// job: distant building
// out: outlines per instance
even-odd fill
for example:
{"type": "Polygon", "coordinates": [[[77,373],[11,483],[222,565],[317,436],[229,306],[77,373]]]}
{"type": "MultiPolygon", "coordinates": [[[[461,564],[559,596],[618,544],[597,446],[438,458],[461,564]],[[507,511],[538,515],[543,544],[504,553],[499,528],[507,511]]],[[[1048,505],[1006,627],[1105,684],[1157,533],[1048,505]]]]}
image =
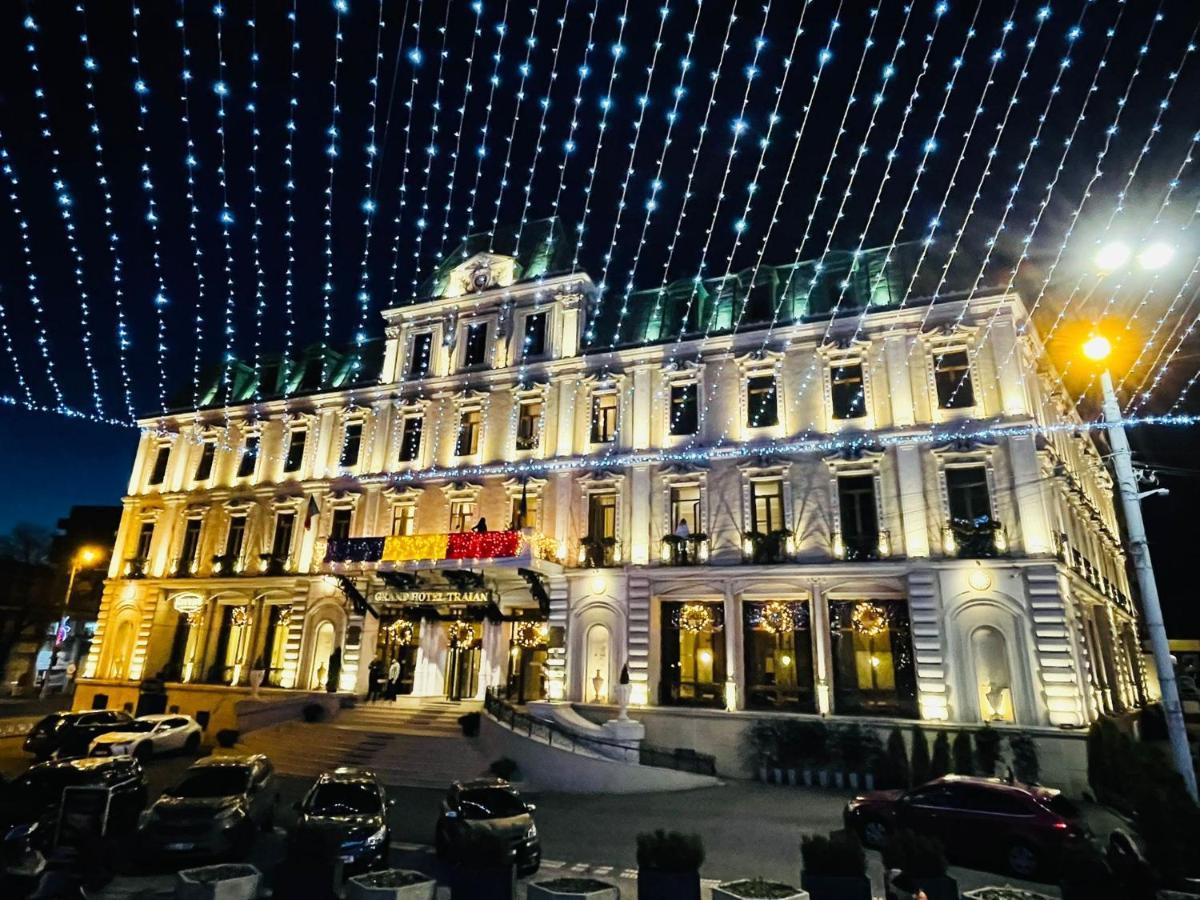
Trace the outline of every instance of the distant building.
{"type": "Polygon", "coordinates": [[[35,683],[36,675],[35,660],[47,626],[53,616],[51,595],[54,581],[54,570],[47,565],[0,558],[0,669],[3,673],[3,690],[5,694],[29,691],[35,683]]]}
{"type": "Polygon", "coordinates": [[[505,233],[467,240],[410,303],[384,311],[385,337],[345,354],[313,347],[301,359],[232,364],[194,412],[190,407],[145,419],[79,703],[102,693],[112,705],[134,701],[138,680],[163,671],[173,703],[188,711],[213,709],[248,689],[252,668],[278,689],[366,691],[370,659],[400,660],[403,692],[477,698],[490,686],[513,697],[608,703],[627,663],[634,703],[709,722],[746,711],[1082,727],[1102,713],[1143,703],[1144,678],[1108,472],[1057,380],[1020,296],[992,291],[905,303],[918,246],[887,249],[679,284],[627,296],[571,269],[568,246],[554,223],[530,223],[518,245],[505,233]],[[965,435],[930,445],[904,438],[933,425],[964,426],[965,435]],[[1002,425],[1032,426],[1030,432],[995,433],[1002,425]]]}

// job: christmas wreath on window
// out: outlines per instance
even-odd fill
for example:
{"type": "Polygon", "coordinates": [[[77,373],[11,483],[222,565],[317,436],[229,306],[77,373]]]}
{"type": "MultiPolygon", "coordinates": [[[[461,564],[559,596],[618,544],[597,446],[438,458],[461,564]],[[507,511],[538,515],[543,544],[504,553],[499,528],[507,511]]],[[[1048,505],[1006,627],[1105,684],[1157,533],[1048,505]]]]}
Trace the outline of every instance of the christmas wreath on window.
{"type": "Polygon", "coordinates": [[[880,604],[871,602],[855,604],[851,617],[851,625],[855,631],[865,636],[877,636],[885,632],[889,626],[889,620],[886,608],[880,604]]]}
{"type": "Polygon", "coordinates": [[[678,609],[676,625],[680,630],[693,633],[701,633],[717,630],[721,627],[712,605],[703,603],[685,603],[678,609]]]}
{"type": "Polygon", "coordinates": [[[532,649],[546,644],[548,637],[548,624],[544,622],[527,621],[517,623],[514,630],[514,641],[517,646],[527,649],[532,649]]]}
{"type": "Polygon", "coordinates": [[[447,631],[449,646],[453,648],[462,647],[468,647],[475,641],[476,637],[474,626],[470,623],[462,620],[456,620],[449,625],[447,631]]]}

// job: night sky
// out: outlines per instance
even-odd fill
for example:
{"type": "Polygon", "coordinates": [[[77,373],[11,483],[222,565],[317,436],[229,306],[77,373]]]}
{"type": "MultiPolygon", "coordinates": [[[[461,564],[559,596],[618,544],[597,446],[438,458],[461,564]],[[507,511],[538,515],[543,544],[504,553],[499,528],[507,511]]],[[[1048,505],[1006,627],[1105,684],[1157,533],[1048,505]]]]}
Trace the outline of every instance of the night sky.
{"type": "MultiPolygon", "coordinates": [[[[1127,368],[1148,344],[1129,382],[1148,384],[1177,343],[1180,348],[1142,412],[1170,410],[1198,363],[1187,330],[1195,314],[1198,177],[1189,156],[1199,128],[1200,54],[1192,51],[1200,10],[1191,0],[879,2],[878,13],[856,0],[704,1],[555,0],[385,3],[360,0],[249,3],[145,2],[135,20],[131,3],[10,3],[0,10],[0,265],[0,472],[0,530],[21,519],[51,523],[73,503],[118,502],[137,434],[119,423],[193,398],[196,377],[221,359],[379,335],[379,309],[412,299],[415,284],[466,234],[558,214],[570,231],[583,224],[578,264],[611,291],[819,256],[931,237],[938,261],[951,255],[946,291],[1014,283],[1038,303],[1037,321],[1063,355],[1078,323],[1104,316],[1127,368]],[[1099,284],[1086,267],[1097,246],[1118,236],[1137,244],[1163,239],[1177,248],[1176,260],[1161,276],[1116,275],[1099,284]],[[67,418],[55,408],[107,421],[103,424],[67,418]]],[[[1160,564],[1186,549],[1179,521],[1200,499],[1195,471],[1163,475],[1173,496],[1148,504],[1160,564]]],[[[1200,441],[1177,427],[1134,436],[1146,459],[1189,471],[1200,441]]],[[[1180,622],[1200,633],[1182,566],[1166,564],[1163,591],[1180,622]]]]}

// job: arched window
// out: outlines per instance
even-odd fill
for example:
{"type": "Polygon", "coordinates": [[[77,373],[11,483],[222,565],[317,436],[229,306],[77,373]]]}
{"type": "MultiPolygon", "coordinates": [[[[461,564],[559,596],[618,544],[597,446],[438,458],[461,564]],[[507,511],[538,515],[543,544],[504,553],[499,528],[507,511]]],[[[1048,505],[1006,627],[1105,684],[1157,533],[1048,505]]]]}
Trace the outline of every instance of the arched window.
{"type": "Polygon", "coordinates": [[[132,616],[125,616],[118,622],[112,641],[107,670],[109,679],[124,679],[127,675],[134,642],[134,622],[132,616]]]}
{"type": "Polygon", "coordinates": [[[998,629],[990,626],[981,626],[972,632],[970,642],[976,676],[979,713],[983,721],[1011,722],[1015,720],[1014,704],[1006,638],[998,629]]]}

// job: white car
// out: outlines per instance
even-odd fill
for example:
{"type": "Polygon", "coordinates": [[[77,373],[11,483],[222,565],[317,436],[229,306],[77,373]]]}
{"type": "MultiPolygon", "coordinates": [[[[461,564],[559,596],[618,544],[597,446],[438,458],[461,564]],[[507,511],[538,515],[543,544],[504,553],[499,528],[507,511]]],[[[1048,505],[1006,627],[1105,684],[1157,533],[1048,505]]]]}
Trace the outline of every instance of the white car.
{"type": "Polygon", "coordinates": [[[121,730],[102,734],[91,742],[88,753],[90,757],[105,756],[133,756],[144,760],[163,752],[182,751],[192,752],[198,749],[202,735],[202,728],[192,717],[178,714],[155,714],[138,717],[121,730]]]}

